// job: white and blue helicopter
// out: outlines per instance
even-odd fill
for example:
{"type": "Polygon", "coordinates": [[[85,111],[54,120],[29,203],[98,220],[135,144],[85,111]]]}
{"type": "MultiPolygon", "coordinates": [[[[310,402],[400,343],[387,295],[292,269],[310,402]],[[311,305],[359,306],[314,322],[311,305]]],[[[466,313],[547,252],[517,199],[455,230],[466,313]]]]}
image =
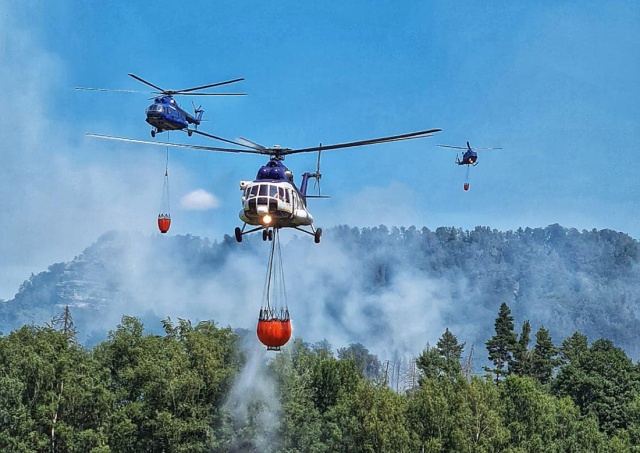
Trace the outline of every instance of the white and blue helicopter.
{"type": "Polygon", "coordinates": [[[273,240],[274,234],[273,229],[292,228],[313,236],[315,243],[320,243],[323,229],[313,227],[313,217],[307,208],[307,198],[326,198],[319,194],[315,196],[307,195],[309,181],[314,178],[318,183],[321,179],[320,166],[321,151],[371,145],[430,137],[442,129],[427,130],[391,136],[331,145],[297,149],[285,148],[278,146],[269,148],[242,138],[234,141],[215,136],[199,131],[193,131],[199,134],[237,146],[237,148],[227,148],[197,145],[150,141],[88,133],[86,135],[91,137],[160,146],[178,147],[199,150],[218,152],[256,154],[269,156],[269,161],[259,169],[255,179],[240,181],[242,207],[239,216],[244,225],[235,228],[235,240],[242,243],[243,236],[250,233],[261,231],[263,240],[273,240]],[[292,172],[283,163],[285,156],[316,151],[318,155],[316,171],[303,173],[300,188],[295,185],[292,172]]]}
{"type": "Polygon", "coordinates": [[[469,177],[470,167],[473,166],[475,167],[478,163],[478,153],[474,150],[496,150],[503,149],[499,147],[481,148],[476,147],[472,148],[470,145],[469,141],[466,142],[466,147],[438,144],[438,147],[455,149],[460,150],[465,150],[461,158],[457,153],[455,163],[460,166],[465,165],[467,166],[465,181],[463,187],[464,191],[468,191],[470,186],[469,177]]]}
{"type": "MultiPolygon", "coordinates": [[[[200,107],[194,107],[194,114],[192,115],[180,107],[173,97],[177,95],[188,96],[243,96],[247,93],[202,93],[197,91],[209,88],[217,87],[245,80],[241,78],[195,87],[178,90],[166,90],[141,78],[134,74],[128,73],[129,76],[157,90],[150,93],[157,95],[153,98],[153,103],[145,109],[147,123],[152,126],[151,136],[155,137],[159,132],[180,130],[186,132],[190,137],[201,123],[204,110],[200,107]],[[188,125],[194,125],[194,129],[190,129],[188,125]]],[[[122,90],[95,88],[76,87],[76,90],[85,90],[92,91],[138,93],[134,90],[122,90]]]]}

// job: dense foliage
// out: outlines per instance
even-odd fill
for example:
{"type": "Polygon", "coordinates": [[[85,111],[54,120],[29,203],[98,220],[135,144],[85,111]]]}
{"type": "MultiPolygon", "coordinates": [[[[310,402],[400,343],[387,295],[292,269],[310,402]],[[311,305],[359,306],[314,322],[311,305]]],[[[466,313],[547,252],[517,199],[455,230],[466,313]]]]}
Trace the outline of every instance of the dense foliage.
{"type": "Polygon", "coordinates": [[[441,452],[640,452],[640,368],[609,340],[598,340],[589,345],[586,337],[577,331],[556,348],[546,328],[540,327],[531,346],[529,322],[525,321],[518,335],[509,307],[502,303],[495,324],[495,335],[486,341],[486,353],[494,366],[484,375],[472,375],[464,364],[465,345],[447,328],[435,347],[426,348],[412,363],[417,375],[396,391],[390,384],[390,370],[360,343],[339,349],[335,355],[326,343],[310,345],[297,338],[276,355],[241,346],[243,338],[256,344],[252,335],[217,327],[213,322],[163,321],[164,335],[147,334],[138,318],[125,316],[107,340],[88,350],[78,344],[69,311],[42,327],[27,325],[0,338],[0,451],[25,452],[441,452]]]}

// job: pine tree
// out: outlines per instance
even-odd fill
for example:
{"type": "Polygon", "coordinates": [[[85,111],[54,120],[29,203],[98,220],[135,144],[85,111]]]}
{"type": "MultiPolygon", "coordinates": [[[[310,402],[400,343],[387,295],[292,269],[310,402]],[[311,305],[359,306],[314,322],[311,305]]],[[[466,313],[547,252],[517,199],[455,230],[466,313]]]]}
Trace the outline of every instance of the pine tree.
{"type": "Polygon", "coordinates": [[[510,371],[514,374],[520,376],[528,374],[530,354],[529,348],[531,329],[530,323],[527,319],[523,324],[520,336],[513,354],[513,361],[509,367],[510,371]]]}
{"type": "Polygon", "coordinates": [[[558,353],[558,349],[553,343],[548,330],[541,326],[536,335],[536,343],[533,350],[530,355],[530,364],[528,374],[536,379],[542,384],[546,384],[550,382],[554,370],[559,364],[558,353]]]}
{"type": "Polygon", "coordinates": [[[560,349],[560,353],[563,361],[568,363],[573,361],[579,358],[579,356],[588,351],[588,338],[583,334],[578,332],[574,332],[572,336],[564,340],[560,349]]]}
{"type": "Polygon", "coordinates": [[[500,378],[506,376],[510,372],[508,368],[513,362],[513,354],[517,347],[517,336],[514,331],[514,327],[513,316],[511,316],[511,311],[507,304],[502,302],[498,316],[495,321],[495,330],[496,334],[485,343],[489,354],[488,358],[494,363],[495,368],[484,367],[485,371],[495,374],[496,383],[500,382],[500,378]]]}
{"type": "Polygon", "coordinates": [[[461,358],[465,343],[459,344],[456,336],[450,332],[447,327],[442,336],[438,341],[435,348],[427,346],[423,352],[416,360],[416,364],[426,378],[433,378],[445,376],[450,378],[454,378],[461,373],[462,369],[461,363],[461,358]]]}
{"type": "Polygon", "coordinates": [[[465,346],[465,343],[459,344],[456,336],[450,332],[447,327],[442,336],[437,343],[437,349],[440,355],[444,360],[444,368],[443,370],[446,376],[454,377],[460,373],[462,369],[461,362],[462,352],[465,346]]]}

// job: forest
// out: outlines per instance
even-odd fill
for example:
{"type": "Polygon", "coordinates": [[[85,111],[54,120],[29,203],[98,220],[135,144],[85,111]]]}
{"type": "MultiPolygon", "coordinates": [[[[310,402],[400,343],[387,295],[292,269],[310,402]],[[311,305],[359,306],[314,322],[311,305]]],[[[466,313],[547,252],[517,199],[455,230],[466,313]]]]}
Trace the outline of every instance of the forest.
{"type": "Polygon", "coordinates": [[[418,350],[403,388],[390,385],[389,368],[359,342],[334,350],[325,342],[309,344],[296,337],[281,352],[273,353],[249,347],[248,338],[255,343],[254,332],[218,327],[214,321],[162,320],[163,334],[149,334],[138,317],[124,316],[106,340],[90,348],[80,345],[69,308],[43,325],[25,325],[0,337],[0,451],[21,452],[479,452],[640,452],[640,367],[609,339],[592,341],[578,331],[556,343],[542,325],[534,334],[529,320],[516,327],[509,305],[502,303],[495,317],[494,332],[475,353],[486,356],[488,365],[482,372],[471,372],[465,359],[466,344],[459,341],[455,333],[446,328],[435,345],[418,350]]]}

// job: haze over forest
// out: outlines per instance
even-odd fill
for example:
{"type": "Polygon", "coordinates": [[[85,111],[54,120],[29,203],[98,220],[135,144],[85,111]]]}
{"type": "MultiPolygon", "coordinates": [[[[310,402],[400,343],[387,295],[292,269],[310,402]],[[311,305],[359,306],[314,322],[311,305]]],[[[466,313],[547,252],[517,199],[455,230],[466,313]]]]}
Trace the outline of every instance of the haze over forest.
{"type": "MultiPolygon", "coordinates": [[[[484,343],[493,333],[494,321],[502,301],[511,307],[517,329],[528,319],[534,331],[544,325],[557,345],[578,330],[592,341],[607,337],[636,361],[640,356],[638,343],[640,298],[640,275],[638,241],[623,233],[607,230],[580,231],[555,224],[542,228],[501,231],[481,226],[469,231],[451,227],[432,229],[375,227],[362,229],[343,226],[327,229],[319,246],[305,237],[282,235],[284,267],[289,308],[294,325],[294,335],[312,343],[326,340],[334,349],[360,342],[384,361],[420,353],[428,344],[433,345],[447,328],[469,347],[476,347],[475,368],[479,369],[486,358],[484,343]]],[[[254,330],[261,302],[269,246],[255,235],[238,244],[228,235],[220,242],[193,236],[147,236],[137,233],[107,232],[70,262],[53,264],[45,271],[27,279],[13,299],[0,304],[0,331],[5,334],[25,324],[44,324],[69,305],[82,343],[90,346],[104,340],[109,330],[114,330],[124,315],[141,317],[147,330],[162,331],[161,319],[213,320],[219,325],[254,330]]]]}

